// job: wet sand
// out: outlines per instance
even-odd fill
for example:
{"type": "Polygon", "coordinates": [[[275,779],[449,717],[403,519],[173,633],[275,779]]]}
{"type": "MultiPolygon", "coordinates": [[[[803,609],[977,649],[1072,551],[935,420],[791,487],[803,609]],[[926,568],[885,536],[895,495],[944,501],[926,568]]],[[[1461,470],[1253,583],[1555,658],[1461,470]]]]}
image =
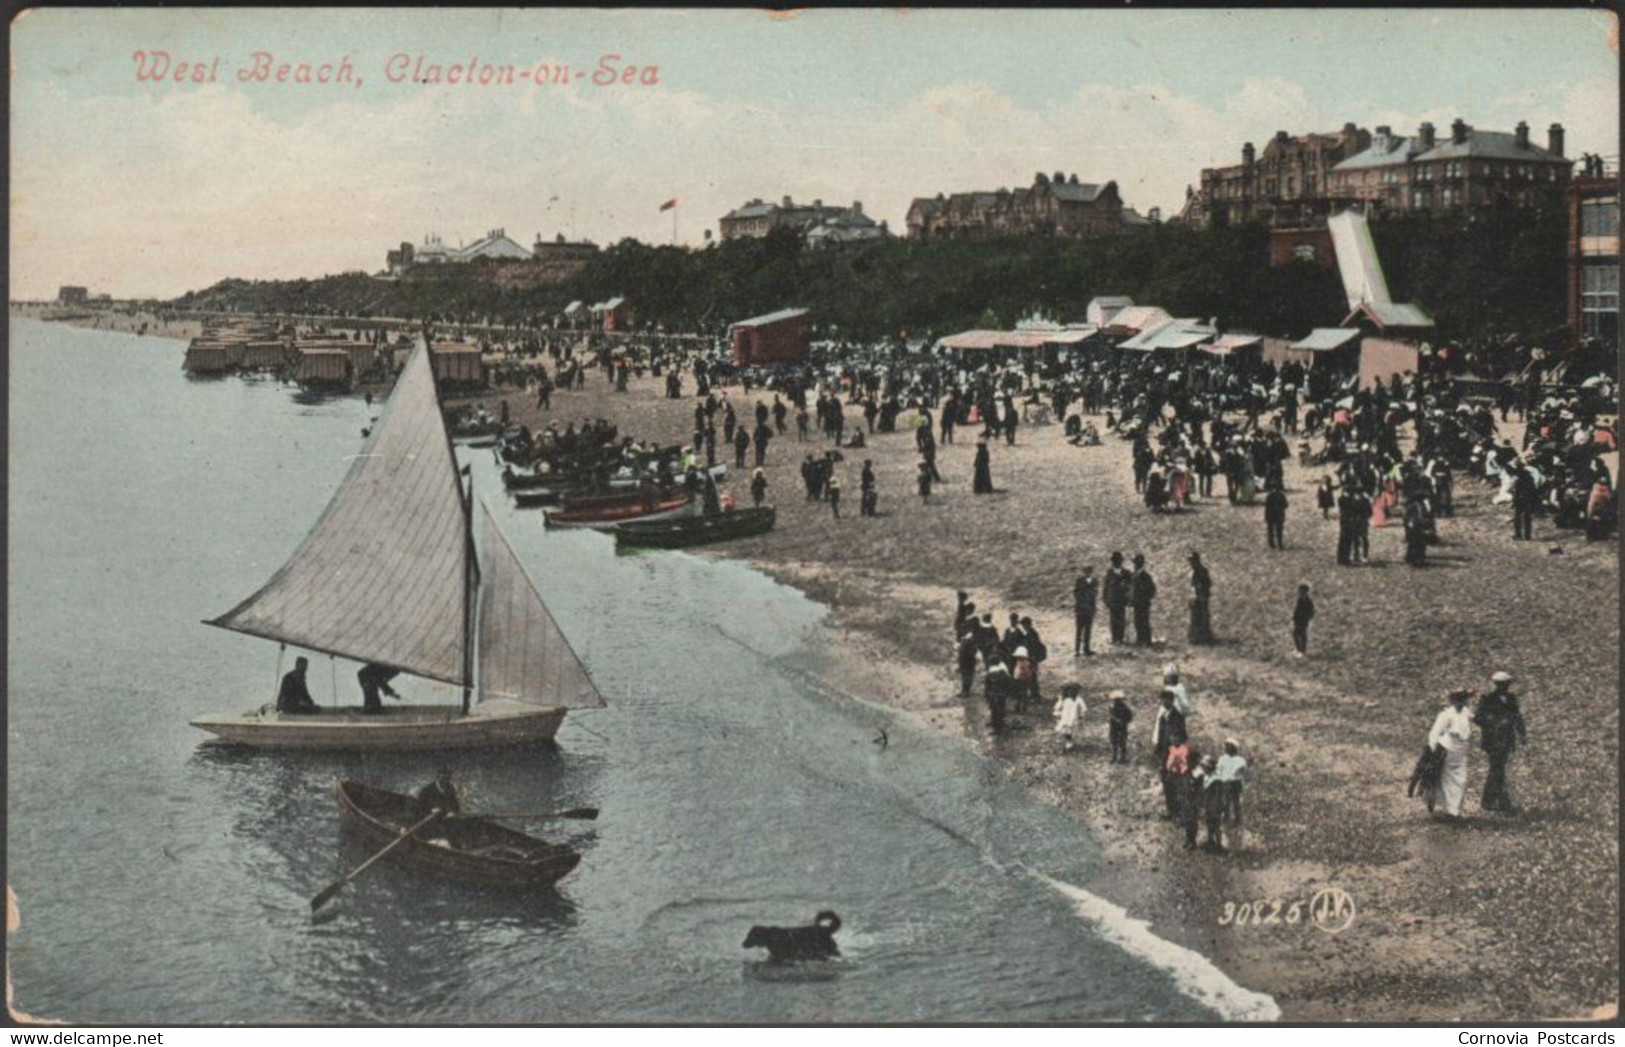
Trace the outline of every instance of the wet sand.
{"type": "MultiPolygon", "coordinates": [[[[1371,567],[1335,566],[1336,521],[1321,520],[1312,493],[1321,471],[1288,464],[1287,550],[1266,550],[1261,506],[1230,507],[1221,492],[1180,514],[1151,515],[1133,493],[1128,443],[1108,435],[1100,448],[1069,447],[1058,425],[1020,428],[1015,447],[993,446],[994,496],[971,495],[972,432],[938,451],[944,482],[923,506],[914,488],[916,455],[906,412],[896,434],[874,434],[867,450],[842,452],[843,519],[804,496],[797,465],[826,442],[797,443],[793,425],[768,450],[769,501],[780,509],[776,531],[703,552],[747,561],[831,607],[842,641],[835,687],[896,708],[1002,761],[1011,775],[1085,821],[1105,847],[1110,871],[1090,888],[1150,922],[1155,932],[1208,954],[1240,984],[1275,996],[1286,1020],[1539,1020],[1592,1018],[1617,1006],[1618,559],[1615,547],[1537,522],[1537,542],[1512,543],[1508,514],[1476,480],[1457,479],[1457,516],[1444,520],[1427,569],[1406,567],[1398,526],[1373,532],[1371,567]],[[1451,687],[1483,689],[1498,668],[1515,674],[1532,740],[1512,761],[1512,790],[1524,813],[1510,818],[1478,811],[1485,759],[1473,750],[1464,827],[1433,821],[1404,788],[1433,717],[1451,687]],[[1015,729],[991,739],[980,700],[960,701],[951,662],[954,590],[963,589],[1003,627],[1011,610],[1032,616],[1051,653],[1041,675],[1046,698],[1075,680],[1089,705],[1082,750],[1062,756],[1047,707],[1013,717],[1015,729]],[[1226,855],[1184,851],[1182,833],[1161,819],[1161,794],[1149,753],[1162,665],[1178,663],[1199,709],[1190,730],[1204,753],[1237,736],[1254,772],[1245,797],[1245,824],[1226,855]],[[1160,589],[1153,617],[1159,644],[1152,650],[1109,647],[1103,608],[1095,627],[1095,658],[1070,658],[1074,567],[1104,569],[1111,551],[1144,552],[1160,589]],[[1186,644],[1187,552],[1195,548],[1213,571],[1215,646],[1186,644]],[[1109,763],[1103,693],[1124,688],[1135,710],[1129,766],[1109,763]],[[1334,933],[1292,906],[1326,888],[1344,890],[1356,906],[1352,923],[1334,933]],[[1290,614],[1299,581],[1311,583],[1318,608],[1306,661],[1291,657],[1290,614]],[[878,519],[857,516],[862,458],[873,459],[880,495],[878,519]],[[1226,907],[1262,901],[1264,923],[1225,921],[1226,907]]],[[[665,400],[659,380],[643,378],[618,395],[594,372],[585,391],[555,393],[550,414],[516,391],[481,397],[490,408],[507,398],[515,421],[538,426],[604,416],[641,439],[687,442],[694,399],[665,400]]],[[[747,505],[749,469],[731,474],[724,486],[747,505]]],[[[742,419],[758,397],[730,388],[742,419]]]]}
{"type": "MultiPolygon", "coordinates": [[[[834,687],[892,707],[999,760],[1018,781],[1086,822],[1107,852],[1108,873],[1087,887],[1149,922],[1156,933],[1203,952],[1244,986],[1274,995],[1286,1020],[1454,1021],[1586,1019],[1616,1012],[1618,978],[1618,550],[1538,521],[1536,542],[1512,543],[1507,513],[1476,480],[1457,478],[1457,516],[1442,521],[1428,569],[1406,567],[1398,526],[1373,532],[1373,565],[1340,569],[1333,560],[1337,522],[1321,520],[1312,493],[1320,472],[1288,463],[1287,550],[1265,549],[1261,506],[1232,507],[1218,494],[1179,514],[1151,515],[1133,492],[1128,443],[1108,434],[1101,448],[1067,446],[1058,425],[1020,428],[1015,447],[992,447],[993,496],[970,494],[974,433],[938,450],[944,482],[922,506],[914,490],[916,454],[906,412],[896,433],[872,435],[868,449],[842,452],[843,520],[804,496],[797,464],[830,446],[819,438],[798,444],[792,427],[769,448],[767,472],[780,521],[772,534],[706,549],[700,554],[745,560],[832,608],[840,639],[834,687]],[[1497,668],[1515,674],[1532,741],[1512,762],[1512,790],[1524,813],[1511,819],[1478,811],[1484,754],[1472,752],[1465,826],[1434,822],[1404,788],[1433,716],[1451,687],[1485,688],[1497,668]],[[960,701],[951,663],[954,590],[963,588],[1003,628],[1011,610],[1033,617],[1051,652],[1041,674],[1046,697],[1077,681],[1089,706],[1081,751],[1062,756],[1047,708],[1016,715],[1006,736],[990,738],[980,700],[960,701]],[[1190,730],[1204,753],[1235,735],[1252,766],[1244,830],[1228,837],[1229,855],[1184,851],[1182,833],[1161,819],[1161,794],[1149,752],[1162,664],[1178,663],[1199,707],[1190,730]],[[1144,552],[1159,585],[1154,649],[1111,648],[1101,608],[1092,659],[1069,658],[1074,569],[1090,563],[1101,573],[1111,551],[1144,552]],[[1195,548],[1213,571],[1215,646],[1186,644],[1187,552],[1195,548]],[[1109,764],[1103,694],[1121,687],[1135,709],[1129,766],[1109,764]],[[1333,934],[1293,905],[1326,888],[1346,891],[1357,909],[1351,924],[1333,934]],[[1290,615],[1297,582],[1311,583],[1318,609],[1307,660],[1291,658],[1290,615]],[[858,478],[864,456],[873,459],[880,495],[878,519],[858,517],[858,478]],[[1225,920],[1240,905],[1262,902],[1264,922],[1225,920]]],[[[497,391],[477,399],[533,427],[606,416],[627,434],[670,443],[689,439],[694,399],[665,400],[659,379],[643,378],[619,395],[594,371],[584,391],[556,392],[548,414],[522,393],[497,391]]],[[[104,313],[82,325],[188,339],[197,324],[104,313]]],[[[748,467],[723,485],[748,505],[748,467]]],[[[728,389],[743,420],[758,396],[728,389]]]]}

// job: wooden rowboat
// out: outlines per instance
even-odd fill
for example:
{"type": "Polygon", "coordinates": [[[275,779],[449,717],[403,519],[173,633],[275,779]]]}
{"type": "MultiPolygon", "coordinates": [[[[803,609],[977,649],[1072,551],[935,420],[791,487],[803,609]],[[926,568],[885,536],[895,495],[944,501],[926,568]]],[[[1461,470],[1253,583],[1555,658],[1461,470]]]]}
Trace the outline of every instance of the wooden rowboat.
{"type": "MultiPolygon", "coordinates": [[[[417,832],[389,856],[398,863],[451,880],[478,886],[536,890],[552,887],[578,865],[581,856],[568,846],[545,842],[478,816],[463,814],[443,817],[417,832]]],[[[415,798],[346,779],[335,786],[342,822],[374,851],[396,840],[424,816],[415,798]]]]}
{"type": "Polygon", "coordinates": [[[680,548],[729,540],[769,532],[775,524],[776,510],[772,507],[760,507],[669,520],[628,522],[615,526],[615,540],[618,548],[680,548]]]}
{"type": "Polygon", "coordinates": [[[684,496],[660,501],[649,507],[641,502],[626,506],[577,510],[550,510],[545,513],[545,524],[550,527],[578,527],[609,529],[620,523],[636,520],[647,521],[692,515],[696,503],[690,496],[684,496]]]}

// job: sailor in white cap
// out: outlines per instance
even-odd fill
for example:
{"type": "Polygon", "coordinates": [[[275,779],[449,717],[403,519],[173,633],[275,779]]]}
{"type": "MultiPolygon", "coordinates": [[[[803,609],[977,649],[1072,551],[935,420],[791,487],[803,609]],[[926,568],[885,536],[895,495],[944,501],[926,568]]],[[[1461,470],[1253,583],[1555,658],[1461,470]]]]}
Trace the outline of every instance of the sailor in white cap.
{"type": "Polygon", "coordinates": [[[1504,671],[1496,671],[1491,678],[1493,689],[1479,699],[1473,720],[1481,731],[1481,746],[1488,756],[1489,767],[1481,800],[1482,809],[1510,814],[1516,812],[1507,785],[1507,767],[1518,744],[1527,744],[1526,726],[1517,696],[1511,692],[1512,675],[1504,671]]]}

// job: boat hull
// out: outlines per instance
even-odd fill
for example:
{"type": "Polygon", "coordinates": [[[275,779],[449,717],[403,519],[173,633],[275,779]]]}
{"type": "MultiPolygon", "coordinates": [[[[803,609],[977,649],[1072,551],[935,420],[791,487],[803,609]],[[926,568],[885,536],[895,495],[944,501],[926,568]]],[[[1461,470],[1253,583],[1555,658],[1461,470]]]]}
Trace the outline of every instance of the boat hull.
{"type": "MultiPolygon", "coordinates": [[[[483,887],[529,890],[549,889],[578,865],[581,856],[569,847],[542,841],[488,820],[471,816],[454,816],[418,831],[388,856],[397,864],[456,882],[483,887]]],[[[335,788],[342,823],[373,851],[395,841],[422,817],[414,798],[352,781],[340,781],[335,788]]]]}
{"type": "Polygon", "coordinates": [[[466,717],[458,705],[392,707],[382,714],[368,715],[353,707],[310,714],[283,714],[268,707],[246,714],[205,716],[192,721],[192,725],[232,743],[260,749],[350,751],[408,751],[497,748],[552,742],[568,711],[560,707],[531,707],[505,701],[478,704],[466,717]]]}
{"type": "Polygon", "coordinates": [[[643,512],[641,505],[620,509],[570,511],[560,510],[547,510],[544,520],[547,527],[562,528],[587,528],[608,530],[623,522],[662,520],[692,515],[696,504],[691,500],[661,502],[653,512],[643,512]]]}
{"type": "Polygon", "coordinates": [[[713,515],[651,522],[632,522],[616,525],[615,540],[618,548],[647,548],[666,549],[690,547],[752,536],[772,531],[777,512],[771,507],[736,510],[713,515]]]}

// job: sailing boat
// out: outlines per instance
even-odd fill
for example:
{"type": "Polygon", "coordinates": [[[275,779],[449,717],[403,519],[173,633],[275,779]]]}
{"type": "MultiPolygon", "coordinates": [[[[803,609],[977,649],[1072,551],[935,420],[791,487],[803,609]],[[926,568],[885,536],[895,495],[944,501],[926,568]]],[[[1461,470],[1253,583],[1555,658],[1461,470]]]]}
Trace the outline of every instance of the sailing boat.
{"type": "Polygon", "coordinates": [[[244,714],[202,716],[191,724],[240,745],[281,749],[410,750],[509,746],[551,740],[570,708],[601,707],[604,701],[483,502],[481,542],[474,542],[472,480],[465,491],[439,405],[430,352],[422,343],[414,350],[372,433],[332,500],[290,560],[258,592],[209,624],[321,653],[389,667],[463,688],[462,704],[397,706],[380,715],[364,715],[358,706],[300,714],[279,713],[274,703],[244,714]]]}

